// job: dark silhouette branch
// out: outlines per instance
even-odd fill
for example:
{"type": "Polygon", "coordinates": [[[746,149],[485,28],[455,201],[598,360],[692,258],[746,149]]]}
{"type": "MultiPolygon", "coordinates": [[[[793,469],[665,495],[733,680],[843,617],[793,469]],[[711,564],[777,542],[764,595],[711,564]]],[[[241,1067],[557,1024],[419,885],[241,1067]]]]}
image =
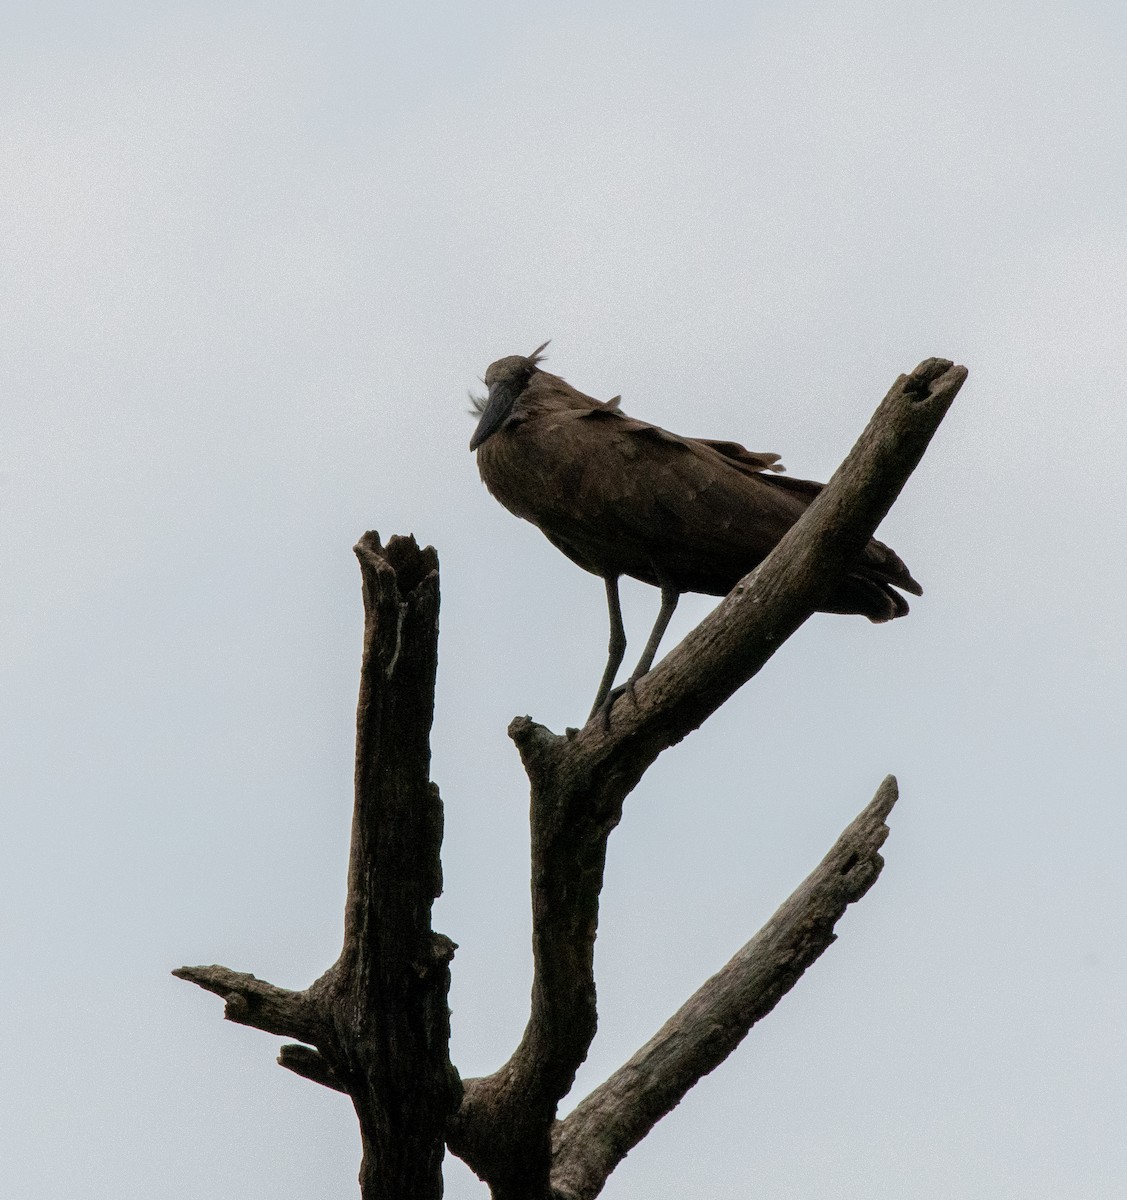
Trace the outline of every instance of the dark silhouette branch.
{"type": "Polygon", "coordinates": [[[224,1019],[274,1034],[310,1040],[316,1036],[319,1026],[316,1012],[309,999],[308,993],[287,990],[258,979],[253,975],[234,971],[222,966],[181,967],[171,973],[175,976],[196,984],[203,989],[219,996],[225,1000],[224,1019]]]}
{"type": "Polygon", "coordinates": [[[310,1046],[295,1044],[281,1046],[277,1061],[279,1065],[309,1080],[334,1090],[348,1094],[348,1088],[338,1077],[322,1054],[310,1046]]]}
{"type": "Polygon", "coordinates": [[[556,1127],[551,1178],[553,1193],[563,1200],[593,1200],[614,1168],[663,1116],[673,1109],[702,1076],[714,1069],[734,1050],[755,1023],[768,1014],[808,968],[835,940],[834,927],[848,905],[860,899],[876,881],[884,862],[878,851],[889,834],[885,821],[898,796],[895,780],[888,776],[869,805],[842,834],[827,856],[752,940],[694,994],[654,1037],[556,1127]]]}
{"type": "Polygon", "coordinates": [[[348,877],[344,947],[328,988],[336,1033],[335,1054],[325,1054],[336,1074],[348,1083],[360,1122],[364,1153],[361,1174],[363,1196],[440,1196],[445,1117],[456,1106],[461,1088],[448,1058],[449,1018],[447,998],[453,943],[430,931],[431,905],[441,890],[442,811],[437,789],[429,778],[429,743],[437,662],[438,564],[434,549],[419,550],[413,539],[392,538],[385,550],[371,532],[355,547],[362,571],[365,614],[364,652],[357,717],[356,796],[348,877]]]}
{"type": "Polygon", "coordinates": [[[392,538],[385,548],[375,533],[367,533],[355,548],[362,572],[365,626],[357,725],[356,785],[343,949],[336,964],[304,992],[290,992],[222,967],[185,967],[174,973],[225,998],[227,1018],[309,1044],[283,1047],[278,1062],[293,1072],[350,1095],[359,1118],[363,1149],[360,1190],[365,1200],[439,1200],[446,1117],[460,1102],[461,1084],[449,1060],[449,965],[455,945],[431,929],[431,904],[440,891],[441,801],[429,775],[429,744],[437,660],[438,560],[432,548],[420,549],[412,538],[392,538]]]}
{"type": "Polygon", "coordinates": [[[555,1111],[585,1058],[597,1026],[593,956],[607,839],[621,818],[623,802],[656,756],[691,732],[757,672],[844,576],[902,489],[966,377],[966,369],[931,358],[897,380],[849,455],[811,506],[770,555],[683,642],[616,704],[609,722],[596,715],[583,729],[559,736],[525,716],[509,725],[531,783],[532,880],[534,973],[530,1017],[521,1044],[495,1075],[472,1081],[448,1134],[448,1145],[492,1185],[496,1197],[547,1195],[551,1161],[550,1131],[555,1111]]]}

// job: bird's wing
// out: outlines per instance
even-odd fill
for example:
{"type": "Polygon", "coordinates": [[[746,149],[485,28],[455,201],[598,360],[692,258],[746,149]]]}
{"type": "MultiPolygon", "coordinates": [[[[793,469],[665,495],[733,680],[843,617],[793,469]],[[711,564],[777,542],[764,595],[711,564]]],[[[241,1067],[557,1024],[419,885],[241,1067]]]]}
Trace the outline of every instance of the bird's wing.
{"type": "Polygon", "coordinates": [[[757,473],[765,470],[772,472],[784,472],[787,468],[781,463],[779,454],[749,451],[737,442],[706,439],[691,439],[718,452],[725,460],[746,473],[757,473]]]}
{"type": "Polygon", "coordinates": [[[668,443],[681,444],[687,447],[704,447],[720,456],[725,464],[744,474],[757,474],[764,471],[779,473],[787,471],[776,453],[748,451],[742,444],[733,441],[689,438],[674,434],[658,426],[628,416],[619,409],[620,397],[615,397],[599,406],[579,415],[587,418],[610,419],[616,432],[631,433],[668,443]]]}
{"type": "Polygon", "coordinates": [[[561,500],[555,522],[537,522],[548,535],[550,523],[562,549],[590,539],[588,559],[613,560],[624,574],[661,583],[659,564],[668,579],[685,589],[722,593],[769,552],[809,503],[809,496],[800,488],[785,489],[769,486],[784,477],[763,474],[777,463],[778,456],[752,453],[735,443],[713,443],[682,437],[615,411],[604,408],[554,413],[551,419],[558,462],[568,464],[566,496],[561,477],[553,493],[561,500]]]}
{"type": "MultiPolygon", "coordinates": [[[[537,525],[560,550],[586,569],[600,575],[625,574],[655,584],[667,582],[683,590],[722,594],[772,550],[821,489],[821,484],[777,474],[779,456],[748,451],[739,443],[686,438],[622,413],[615,399],[604,404],[578,392],[557,377],[539,371],[523,394],[506,428],[478,448],[479,469],[493,494],[513,512],[537,525]]],[[[865,568],[911,590],[918,588],[899,559],[879,543],[870,543],[862,558],[865,568]]]]}
{"type": "MultiPolygon", "coordinates": [[[[740,443],[687,438],[617,412],[594,410],[577,416],[577,433],[585,426],[597,425],[602,435],[596,440],[583,435],[588,478],[596,472],[598,481],[584,489],[591,500],[597,492],[604,528],[616,528],[625,541],[634,540],[656,560],[675,563],[675,572],[702,585],[711,578],[715,587],[724,589],[769,552],[821,491],[822,483],[780,474],[779,455],[747,451],[740,443]]],[[[884,543],[871,539],[858,565],[861,571],[920,595],[921,589],[899,557],[884,543]]]]}

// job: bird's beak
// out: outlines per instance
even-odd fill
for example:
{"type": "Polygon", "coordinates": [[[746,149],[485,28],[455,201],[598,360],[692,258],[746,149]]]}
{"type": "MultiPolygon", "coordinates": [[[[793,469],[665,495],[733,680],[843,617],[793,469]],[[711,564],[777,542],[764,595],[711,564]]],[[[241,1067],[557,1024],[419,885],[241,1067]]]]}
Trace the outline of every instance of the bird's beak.
{"type": "Polygon", "coordinates": [[[487,401],[469,445],[470,450],[474,451],[502,426],[510,414],[517,395],[511,384],[500,382],[490,388],[487,401]]]}

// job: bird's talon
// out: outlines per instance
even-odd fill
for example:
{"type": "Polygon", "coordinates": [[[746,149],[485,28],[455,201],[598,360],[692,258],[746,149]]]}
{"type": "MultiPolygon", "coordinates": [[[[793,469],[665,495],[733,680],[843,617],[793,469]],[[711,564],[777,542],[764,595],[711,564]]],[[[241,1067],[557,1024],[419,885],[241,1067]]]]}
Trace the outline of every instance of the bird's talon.
{"type": "Polygon", "coordinates": [[[633,677],[622,684],[612,689],[596,711],[602,718],[603,731],[608,732],[610,727],[611,713],[616,701],[624,695],[628,695],[635,709],[639,708],[636,692],[636,681],[633,677]]]}

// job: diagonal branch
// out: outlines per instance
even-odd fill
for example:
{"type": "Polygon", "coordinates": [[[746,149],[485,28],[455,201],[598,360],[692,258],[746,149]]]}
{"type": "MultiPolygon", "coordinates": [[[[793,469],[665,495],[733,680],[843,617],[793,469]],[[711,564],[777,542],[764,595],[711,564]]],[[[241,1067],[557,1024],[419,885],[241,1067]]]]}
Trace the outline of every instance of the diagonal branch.
{"type": "Polygon", "coordinates": [[[768,1014],[808,968],[835,940],[834,926],[849,905],[860,899],[876,881],[884,862],[878,851],[888,835],[886,819],[897,798],[896,781],[890,776],[882,784],[873,800],[844,832],[826,857],[757,934],[671,1017],[654,1037],[556,1127],[551,1178],[553,1193],[563,1200],[594,1200],[613,1169],[662,1117],[672,1110],[699,1079],[725,1060],[757,1021],[768,1014]]]}
{"type": "Polygon", "coordinates": [[[593,951],[608,836],[621,817],[623,801],[655,758],[694,729],[762,668],[780,646],[814,611],[852,565],[914,470],[968,372],[944,359],[929,359],[894,384],[842,466],[773,552],[677,647],[635,686],[633,703],[619,701],[609,724],[597,719],[563,737],[524,717],[509,726],[531,783],[532,880],[534,973],[530,1018],[520,1045],[505,1066],[488,1078],[474,1081],[448,1134],[448,1145],[491,1183],[496,1197],[546,1194],[551,1157],[549,1135],[556,1106],[568,1090],[594,1036],[596,1021],[593,951]]]}

